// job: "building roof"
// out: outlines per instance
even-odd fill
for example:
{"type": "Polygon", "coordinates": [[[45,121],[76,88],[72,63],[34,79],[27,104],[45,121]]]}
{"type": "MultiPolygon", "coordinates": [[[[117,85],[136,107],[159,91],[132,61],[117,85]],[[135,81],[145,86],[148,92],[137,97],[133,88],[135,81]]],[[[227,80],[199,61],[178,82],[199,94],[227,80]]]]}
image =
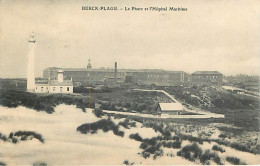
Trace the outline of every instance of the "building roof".
{"type": "Polygon", "coordinates": [[[73,82],[70,80],[63,80],[63,82],[58,82],[58,80],[50,80],[49,83],[50,86],[73,86],[73,82]]]}
{"type": "MultiPolygon", "coordinates": [[[[58,70],[62,69],[65,72],[80,72],[78,71],[85,72],[91,71],[94,72],[96,71],[101,72],[115,72],[115,69],[113,68],[108,68],[110,69],[104,68],[96,68],[92,69],[82,68],[61,68],[53,67],[49,67],[43,70],[46,70],[44,71],[53,70],[58,70]]],[[[150,73],[148,72],[153,73],[186,73],[183,71],[171,71],[159,69],[117,69],[117,72],[125,72],[136,73],[141,72],[150,73]]]]}
{"type": "Polygon", "coordinates": [[[197,71],[191,74],[195,75],[194,74],[196,75],[197,74],[216,74],[221,75],[223,74],[217,71],[197,71]]]}
{"type": "Polygon", "coordinates": [[[161,108],[161,111],[182,111],[183,109],[183,107],[181,103],[159,103],[159,107],[161,108]]]}

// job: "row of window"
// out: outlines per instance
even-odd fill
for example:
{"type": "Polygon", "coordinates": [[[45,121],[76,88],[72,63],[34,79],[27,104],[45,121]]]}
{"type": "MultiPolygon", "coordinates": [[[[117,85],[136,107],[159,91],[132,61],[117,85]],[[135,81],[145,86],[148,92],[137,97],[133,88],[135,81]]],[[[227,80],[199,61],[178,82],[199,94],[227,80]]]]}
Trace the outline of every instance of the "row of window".
{"type": "MultiPolygon", "coordinates": [[[[53,87],[53,92],[56,91],[56,87],[53,87]]],[[[62,92],[63,87],[60,87],[60,92],[62,92]]],[[[69,89],[71,88],[67,87],[67,91],[71,90],[69,89]]]]}
{"type": "MultiPolygon", "coordinates": [[[[56,87],[53,87],[53,92],[57,91],[56,90],[56,87]]],[[[66,87],[67,91],[70,91],[70,87],[66,87]]],[[[60,92],[62,92],[63,88],[64,87],[60,87],[60,92]]],[[[41,89],[41,92],[43,92],[44,87],[39,88],[41,89]]],[[[48,90],[48,87],[46,87],[46,90],[48,90]]],[[[39,87],[36,87],[36,91],[37,89],[39,87]]]]}
{"type": "Polygon", "coordinates": [[[194,78],[218,78],[218,76],[214,76],[210,75],[211,76],[207,75],[201,75],[203,76],[200,75],[198,76],[194,76],[194,78]]]}

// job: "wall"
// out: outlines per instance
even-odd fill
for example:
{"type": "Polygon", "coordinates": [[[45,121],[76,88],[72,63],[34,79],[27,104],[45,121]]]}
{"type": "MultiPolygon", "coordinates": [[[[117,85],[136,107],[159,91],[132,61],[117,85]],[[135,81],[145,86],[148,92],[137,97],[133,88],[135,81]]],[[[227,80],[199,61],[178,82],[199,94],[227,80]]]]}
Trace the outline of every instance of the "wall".
{"type": "MultiPolygon", "coordinates": [[[[126,81],[143,84],[146,85],[150,85],[154,84],[160,86],[170,86],[182,84],[188,81],[188,74],[184,72],[180,71],[175,72],[167,71],[141,71],[143,70],[132,71],[127,69],[125,70],[119,70],[121,69],[117,70],[117,78],[119,78],[123,81],[125,81],[126,77],[126,72],[128,76],[131,76],[131,80],[127,79],[126,81]]],[[[67,77],[72,78],[73,82],[89,83],[102,82],[103,82],[105,78],[114,78],[114,69],[68,69],[64,68],[64,77],[67,77]]],[[[57,79],[57,71],[62,68],[48,68],[43,71],[44,78],[51,78],[57,79]]]]}
{"type": "Polygon", "coordinates": [[[35,87],[35,93],[48,93],[49,89],[48,91],[48,85],[46,85],[36,84],[35,87]]]}
{"type": "Polygon", "coordinates": [[[203,84],[212,85],[216,85],[221,86],[222,84],[223,75],[219,74],[193,74],[192,77],[192,82],[196,84],[202,85],[203,84]],[[211,80],[214,82],[209,81],[211,80]]]}
{"type": "Polygon", "coordinates": [[[49,86],[49,93],[73,93],[73,86],[49,86]],[[62,91],[60,91],[60,87],[62,87],[62,91]],[[69,88],[69,91],[67,91],[67,88],[69,88]],[[55,87],[55,91],[54,89],[55,87]]]}

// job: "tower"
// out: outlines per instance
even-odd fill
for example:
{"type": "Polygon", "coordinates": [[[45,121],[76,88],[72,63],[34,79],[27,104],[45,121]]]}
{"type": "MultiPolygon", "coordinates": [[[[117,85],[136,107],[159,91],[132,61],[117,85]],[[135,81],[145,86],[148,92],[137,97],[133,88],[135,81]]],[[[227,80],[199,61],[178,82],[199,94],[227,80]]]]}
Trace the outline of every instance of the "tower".
{"type": "Polygon", "coordinates": [[[28,52],[28,56],[27,73],[27,91],[30,92],[34,92],[35,87],[35,83],[34,66],[34,50],[36,39],[35,41],[34,35],[31,34],[30,37],[29,41],[28,39],[29,45],[28,52]]]}
{"type": "Polygon", "coordinates": [[[92,67],[90,62],[90,58],[88,61],[87,69],[91,69],[92,67]]]}
{"type": "Polygon", "coordinates": [[[63,82],[63,70],[59,70],[58,73],[58,82],[63,82]]]}

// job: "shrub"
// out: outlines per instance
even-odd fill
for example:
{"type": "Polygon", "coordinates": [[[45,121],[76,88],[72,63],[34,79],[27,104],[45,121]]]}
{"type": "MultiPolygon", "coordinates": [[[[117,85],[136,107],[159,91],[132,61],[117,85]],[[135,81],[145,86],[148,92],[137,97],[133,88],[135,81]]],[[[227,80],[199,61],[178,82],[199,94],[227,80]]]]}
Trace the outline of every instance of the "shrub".
{"type": "Polygon", "coordinates": [[[3,134],[0,133],[0,140],[3,140],[4,142],[7,141],[7,137],[3,134]]]}
{"type": "Polygon", "coordinates": [[[225,138],[228,137],[224,134],[221,134],[220,133],[219,138],[225,138]]]}
{"type": "Polygon", "coordinates": [[[174,140],[179,141],[180,137],[176,135],[175,135],[171,138],[174,140]]]}
{"type": "Polygon", "coordinates": [[[124,132],[123,131],[119,131],[118,128],[118,126],[114,128],[113,131],[114,134],[122,137],[124,136],[124,132]]]}
{"type": "Polygon", "coordinates": [[[160,146],[158,143],[156,146],[149,146],[146,150],[145,148],[144,152],[147,152],[152,154],[156,154],[154,153],[159,150],[160,146]]]}
{"type": "Polygon", "coordinates": [[[43,139],[42,135],[32,131],[17,131],[19,132],[15,132],[14,135],[14,136],[21,137],[22,137],[21,140],[27,140],[27,136],[28,137],[32,136],[33,138],[37,139],[41,142],[44,143],[44,139],[43,139]]]}
{"type": "Polygon", "coordinates": [[[146,152],[142,152],[142,155],[145,159],[150,157],[150,153],[146,152]]]}
{"type": "Polygon", "coordinates": [[[219,151],[222,153],[225,152],[225,151],[226,150],[221,147],[217,145],[214,145],[212,148],[212,150],[219,151]]]}
{"type": "Polygon", "coordinates": [[[159,156],[162,156],[163,155],[163,151],[161,150],[157,150],[159,151],[156,151],[153,157],[153,159],[155,159],[159,156]]]}
{"type": "Polygon", "coordinates": [[[174,141],[176,142],[172,142],[171,147],[174,148],[178,149],[181,148],[181,141],[174,141]]]}
{"type": "Polygon", "coordinates": [[[162,144],[163,147],[171,148],[171,142],[169,142],[163,141],[162,144]]]}
{"type": "Polygon", "coordinates": [[[17,138],[13,137],[12,139],[12,143],[16,144],[18,142],[17,138]]]}
{"type": "Polygon", "coordinates": [[[163,141],[162,144],[164,147],[178,149],[181,147],[181,142],[180,141],[170,142],[163,141]]]}
{"type": "Polygon", "coordinates": [[[5,163],[0,161],[0,166],[6,166],[6,164],[5,163]]]}
{"type": "Polygon", "coordinates": [[[139,147],[139,148],[144,149],[145,149],[150,145],[146,142],[142,142],[140,146],[139,147]]]}
{"type": "Polygon", "coordinates": [[[11,139],[12,139],[14,134],[12,132],[10,133],[8,138],[11,139]]]}
{"type": "Polygon", "coordinates": [[[78,126],[80,127],[77,127],[77,131],[78,131],[83,134],[85,134],[89,133],[89,132],[93,134],[97,132],[98,129],[102,129],[104,132],[108,132],[108,131],[112,130],[114,134],[122,137],[124,136],[124,132],[123,131],[119,131],[119,126],[114,124],[114,122],[109,119],[105,120],[107,119],[102,119],[96,122],[90,123],[88,123],[78,126]]]}
{"type": "Polygon", "coordinates": [[[200,158],[200,162],[204,164],[208,164],[209,162],[208,160],[214,159],[212,160],[219,165],[222,165],[220,157],[214,152],[210,152],[210,150],[206,150],[201,156],[200,158]]]}
{"type": "Polygon", "coordinates": [[[128,123],[129,125],[129,119],[125,119],[122,123],[121,120],[118,125],[120,125],[127,129],[129,129],[128,123]]]}
{"type": "Polygon", "coordinates": [[[129,119],[126,119],[124,121],[121,122],[119,122],[119,124],[117,124],[123,126],[124,128],[126,128],[126,129],[130,129],[130,127],[136,127],[136,122],[130,122],[129,119]],[[129,127],[129,126],[131,126],[129,127]]]}
{"type": "Polygon", "coordinates": [[[97,108],[96,107],[93,111],[93,112],[95,115],[95,116],[99,118],[103,116],[104,114],[104,113],[101,109],[97,108]]]}
{"type": "Polygon", "coordinates": [[[128,165],[133,165],[134,163],[135,162],[132,163],[127,160],[124,160],[123,164],[128,165]]]}
{"type": "Polygon", "coordinates": [[[129,135],[129,138],[134,139],[134,140],[142,142],[143,139],[142,138],[138,133],[134,134],[129,135]]]}
{"type": "Polygon", "coordinates": [[[11,142],[15,144],[19,142],[19,140],[24,141],[26,141],[28,137],[34,138],[39,140],[40,142],[44,143],[44,141],[43,137],[39,134],[35,132],[29,131],[17,131],[19,132],[12,133],[12,132],[10,133],[8,138],[4,135],[0,133],[0,140],[3,140],[4,142],[7,141],[11,142]]]}
{"type": "Polygon", "coordinates": [[[145,142],[150,145],[153,146],[156,144],[157,138],[158,137],[152,137],[154,138],[147,139],[143,139],[143,142],[145,142]]]}
{"type": "Polygon", "coordinates": [[[232,148],[242,151],[246,152],[250,152],[250,151],[246,146],[236,143],[232,143],[231,146],[232,148]]]}
{"type": "Polygon", "coordinates": [[[44,162],[37,162],[32,164],[34,165],[32,166],[46,166],[48,165],[44,162]]]}
{"type": "Polygon", "coordinates": [[[184,147],[179,151],[177,153],[178,156],[181,156],[191,161],[193,161],[196,159],[194,158],[199,158],[201,156],[202,152],[201,148],[196,144],[198,143],[194,143],[190,145],[187,145],[184,147]]]}
{"type": "Polygon", "coordinates": [[[204,142],[202,141],[208,141],[204,139],[199,137],[198,139],[198,137],[194,137],[190,135],[187,135],[179,134],[179,138],[180,137],[184,140],[189,140],[191,142],[197,142],[201,144],[204,142]]]}
{"type": "Polygon", "coordinates": [[[240,159],[236,157],[231,157],[229,156],[225,159],[232,164],[237,165],[245,165],[245,163],[241,163],[240,159]]]}

